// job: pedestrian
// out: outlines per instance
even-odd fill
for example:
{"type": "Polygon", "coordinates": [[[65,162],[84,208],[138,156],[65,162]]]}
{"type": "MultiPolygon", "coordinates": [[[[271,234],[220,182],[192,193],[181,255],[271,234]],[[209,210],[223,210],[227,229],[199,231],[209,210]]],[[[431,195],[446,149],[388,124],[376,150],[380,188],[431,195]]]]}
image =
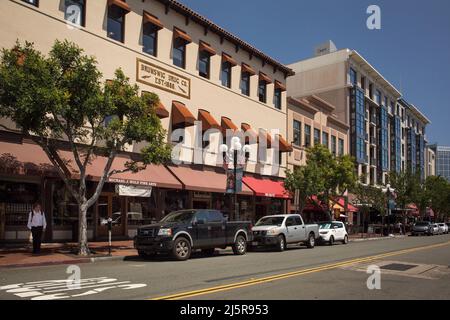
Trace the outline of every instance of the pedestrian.
{"type": "Polygon", "coordinates": [[[45,230],[47,225],[46,222],[45,215],[42,211],[40,203],[36,202],[33,206],[31,212],[29,213],[28,224],[28,229],[31,230],[33,242],[33,254],[37,254],[40,253],[42,238],[43,233],[45,230]]]}

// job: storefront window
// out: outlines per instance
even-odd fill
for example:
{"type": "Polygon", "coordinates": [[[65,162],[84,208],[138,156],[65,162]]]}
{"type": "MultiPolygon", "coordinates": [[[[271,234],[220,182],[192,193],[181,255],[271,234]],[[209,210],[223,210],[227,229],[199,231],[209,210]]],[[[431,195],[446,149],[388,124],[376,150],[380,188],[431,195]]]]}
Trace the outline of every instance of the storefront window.
{"type": "Polygon", "coordinates": [[[155,223],[158,221],[156,211],[157,207],[156,194],[152,190],[152,194],[149,198],[139,197],[128,197],[128,209],[127,213],[128,225],[139,225],[155,223]]]}
{"type": "Polygon", "coordinates": [[[172,190],[166,192],[165,201],[165,209],[163,213],[164,216],[168,214],[173,211],[187,209],[189,209],[188,202],[188,194],[186,191],[180,190],[172,190]]]}
{"type": "Polygon", "coordinates": [[[28,215],[31,210],[33,203],[40,200],[40,195],[41,193],[39,184],[1,181],[0,184],[0,207],[3,207],[5,211],[5,224],[8,226],[26,226],[28,221],[28,215]]]}

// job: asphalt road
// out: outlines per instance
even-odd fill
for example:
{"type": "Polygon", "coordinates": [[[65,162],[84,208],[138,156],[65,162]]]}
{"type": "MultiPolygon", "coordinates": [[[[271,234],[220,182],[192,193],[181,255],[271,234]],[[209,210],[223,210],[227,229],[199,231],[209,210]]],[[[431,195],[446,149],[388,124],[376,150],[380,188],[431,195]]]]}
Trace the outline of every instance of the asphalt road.
{"type": "Polygon", "coordinates": [[[358,242],[352,242],[347,245],[321,246],[311,249],[294,245],[284,252],[251,252],[244,256],[234,256],[229,250],[221,252],[213,257],[204,257],[199,254],[184,262],[176,262],[163,257],[147,261],[131,256],[125,261],[113,261],[81,264],[77,266],[55,266],[9,269],[0,269],[0,299],[159,299],[247,299],[251,300],[270,299],[450,299],[450,234],[431,237],[416,237],[358,242]],[[380,284],[380,289],[369,290],[367,286],[368,276],[376,277],[378,272],[367,274],[367,266],[377,265],[382,274],[371,285],[380,284]],[[72,282],[79,271],[82,283],[72,282]]]}

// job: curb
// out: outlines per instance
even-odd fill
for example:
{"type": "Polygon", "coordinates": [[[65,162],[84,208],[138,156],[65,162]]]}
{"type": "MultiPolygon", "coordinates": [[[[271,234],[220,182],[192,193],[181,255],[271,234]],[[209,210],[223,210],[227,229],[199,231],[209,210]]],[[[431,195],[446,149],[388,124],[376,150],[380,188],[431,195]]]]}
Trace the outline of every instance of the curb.
{"type": "Polygon", "coordinates": [[[90,257],[83,258],[66,260],[58,261],[53,261],[37,263],[20,264],[0,265],[0,270],[3,269],[27,268],[30,267],[51,266],[77,264],[92,263],[111,261],[116,261],[125,260],[127,256],[100,256],[98,257],[94,257],[88,258],[90,257]]]}
{"type": "Polygon", "coordinates": [[[386,237],[381,237],[363,238],[359,238],[349,239],[349,242],[356,242],[371,241],[382,240],[397,239],[401,239],[409,237],[407,236],[388,236],[386,237]]]}

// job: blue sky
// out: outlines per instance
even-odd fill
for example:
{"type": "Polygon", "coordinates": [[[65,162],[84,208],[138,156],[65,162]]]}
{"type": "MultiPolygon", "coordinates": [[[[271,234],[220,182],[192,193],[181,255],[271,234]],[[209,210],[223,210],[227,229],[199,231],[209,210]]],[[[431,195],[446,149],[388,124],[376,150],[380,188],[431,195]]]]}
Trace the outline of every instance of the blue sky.
{"type": "Polygon", "coordinates": [[[274,58],[285,64],[291,63],[312,56],[314,46],[330,39],[334,41],[338,49],[347,48],[355,49],[363,56],[403,93],[405,99],[419,107],[432,121],[427,134],[429,141],[450,146],[450,0],[370,0],[229,0],[225,1],[209,0],[179,0],[183,3],[274,58]],[[366,8],[372,4],[380,5],[382,17],[382,30],[372,30],[366,29],[366,8]]]}

